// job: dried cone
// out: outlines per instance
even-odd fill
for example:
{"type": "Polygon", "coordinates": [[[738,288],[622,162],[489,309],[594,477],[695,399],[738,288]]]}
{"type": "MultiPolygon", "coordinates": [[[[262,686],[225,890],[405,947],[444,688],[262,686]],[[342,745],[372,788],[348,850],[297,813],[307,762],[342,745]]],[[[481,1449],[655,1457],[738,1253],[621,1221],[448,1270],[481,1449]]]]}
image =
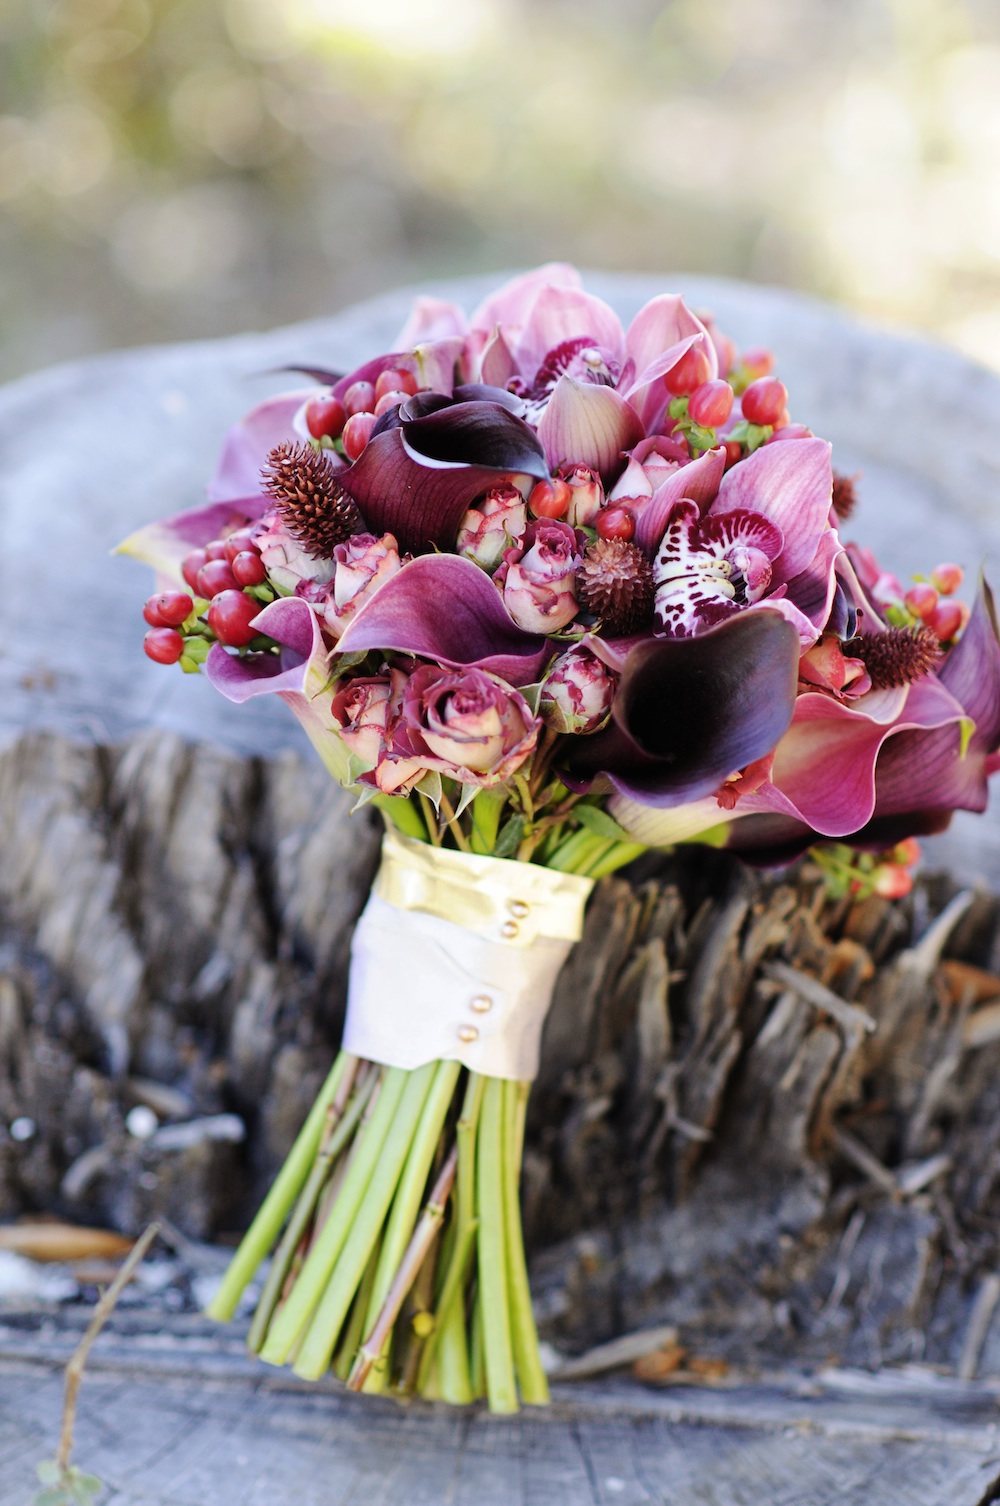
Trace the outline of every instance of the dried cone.
{"type": "Polygon", "coordinates": [[[941,656],[941,647],[936,634],[928,625],[909,628],[890,628],[878,634],[862,634],[847,645],[848,653],[864,662],[874,689],[896,688],[909,684],[932,670],[941,656]]]}
{"type": "Polygon", "coordinates": [[[855,508],[857,500],[855,482],[857,478],[845,476],[835,471],[833,474],[832,503],[833,510],[841,521],[845,521],[851,517],[855,508]]]}
{"type": "Polygon", "coordinates": [[[334,471],[321,451],[306,443],[294,444],[283,442],[271,450],[262,477],[264,491],[276,504],[286,525],[314,558],[331,559],[335,547],[363,528],[361,516],[356,505],[339,484],[334,471]]]}
{"type": "Polygon", "coordinates": [[[599,618],[610,636],[620,636],[640,630],[651,622],[654,597],[654,584],[652,566],[640,548],[633,543],[620,539],[599,539],[587,548],[577,576],[578,599],[586,610],[599,618]]]}

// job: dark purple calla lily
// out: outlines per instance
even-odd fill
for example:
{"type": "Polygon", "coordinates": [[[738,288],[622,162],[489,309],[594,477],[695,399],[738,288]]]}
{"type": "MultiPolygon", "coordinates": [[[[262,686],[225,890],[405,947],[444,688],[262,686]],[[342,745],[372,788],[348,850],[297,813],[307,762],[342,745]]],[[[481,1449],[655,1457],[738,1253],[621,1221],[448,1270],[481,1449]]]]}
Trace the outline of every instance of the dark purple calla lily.
{"type": "Polygon", "coordinates": [[[557,647],[543,636],[523,631],[514,623],[489,577],[472,561],[453,555],[424,555],[408,563],[361,608],[337,643],[339,652],[349,653],[379,649],[413,654],[452,668],[471,666],[492,672],[516,688],[536,682],[557,647]]]}
{"type": "Polygon", "coordinates": [[[402,411],[397,425],[375,435],[354,465],[340,473],[341,485],[355,499],[370,529],[379,533],[392,532],[403,550],[418,551],[434,547],[453,549],[460,523],[472,502],[503,476],[525,475],[541,479],[549,475],[544,452],[535,432],[504,403],[478,400],[456,403],[408,420],[402,411]]]}
{"type": "Polygon", "coordinates": [[[570,742],[566,756],[570,775],[579,780],[605,773],[618,790],[646,806],[669,808],[700,800],[712,792],[733,772],[770,752],[786,730],[794,712],[799,644],[797,633],[777,612],[745,613],[694,638],[649,640],[634,647],[627,656],[610,724],[604,731],[570,742]]]}

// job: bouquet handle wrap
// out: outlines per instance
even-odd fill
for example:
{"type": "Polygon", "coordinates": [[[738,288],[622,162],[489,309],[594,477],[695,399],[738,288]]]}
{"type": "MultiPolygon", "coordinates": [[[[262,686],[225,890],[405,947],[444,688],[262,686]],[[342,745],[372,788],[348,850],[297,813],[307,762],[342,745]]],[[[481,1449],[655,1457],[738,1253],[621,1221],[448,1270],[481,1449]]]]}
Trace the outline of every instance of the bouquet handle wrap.
{"type": "Polygon", "coordinates": [[[524,1081],[537,1076],[542,1029],[559,971],[582,932],[583,914],[594,880],[534,865],[433,847],[388,830],[383,840],[382,862],[352,944],[344,1049],[358,1057],[409,1070],[437,1060],[453,1060],[482,1075],[524,1081]]]}

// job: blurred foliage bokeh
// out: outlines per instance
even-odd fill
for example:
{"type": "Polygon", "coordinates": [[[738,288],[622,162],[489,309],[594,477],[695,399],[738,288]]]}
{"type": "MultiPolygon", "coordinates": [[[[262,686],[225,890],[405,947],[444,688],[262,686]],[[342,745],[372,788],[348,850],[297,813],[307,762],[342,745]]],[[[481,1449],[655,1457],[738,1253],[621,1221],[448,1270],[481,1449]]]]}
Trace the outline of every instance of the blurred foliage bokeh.
{"type": "Polygon", "coordinates": [[[315,316],[400,282],[566,257],[586,266],[664,273],[706,271],[792,286],[837,299],[872,317],[924,327],[1000,365],[1000,7],[995,0],[525,0],[0,0],[0,375],[111,345],[217,334],[315,316]]]}

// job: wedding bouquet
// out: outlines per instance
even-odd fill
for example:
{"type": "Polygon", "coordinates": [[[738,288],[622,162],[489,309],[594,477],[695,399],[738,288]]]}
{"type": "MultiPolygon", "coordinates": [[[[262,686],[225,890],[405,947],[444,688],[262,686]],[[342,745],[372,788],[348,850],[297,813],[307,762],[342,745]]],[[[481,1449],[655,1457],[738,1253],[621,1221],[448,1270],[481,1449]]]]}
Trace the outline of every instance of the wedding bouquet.
{"type": "Polygon", "coordinates": [[[955,597],[963,572],[949,563],[906,587],[840,533],[854,503],[852,482],[832,472],[830,445],[793,420],[769,351],[742,350],[673,294],[652,299],[626,329],[568,266],[552,265],[512,280],[473,313],[423,297],[391,350],[346,375],[310,370],[311,387],[262,402],[228,436],[205,506],[142,529],[121,547],[157,569],[159,590],[145,605],[147,654],[196,673],[236,703],[276,693],[295,711],[331,774],[385,818],[382,864],[353,941],[344,1045],[305,1126],[236,1256],[210,1312],[225,1320],[269,1256],[248,1342],[266,1360],[315,1379],[331,1369],[355,1389],[408,1391],[462,1403],[484,1394],[497,1412],[548,1399],[532,1314],[519,1217],[518,1185],[526,1102],[553,983],[579,931],[592,883],[652,848],[694,839],[779,863],[814,847],[831,876],[848,887],[903,892],[915,835],[943,829],[955,808],[985,809],[988,777],[1000,760],[1000,645],[985,583],[971,611],[955,597]]]}

